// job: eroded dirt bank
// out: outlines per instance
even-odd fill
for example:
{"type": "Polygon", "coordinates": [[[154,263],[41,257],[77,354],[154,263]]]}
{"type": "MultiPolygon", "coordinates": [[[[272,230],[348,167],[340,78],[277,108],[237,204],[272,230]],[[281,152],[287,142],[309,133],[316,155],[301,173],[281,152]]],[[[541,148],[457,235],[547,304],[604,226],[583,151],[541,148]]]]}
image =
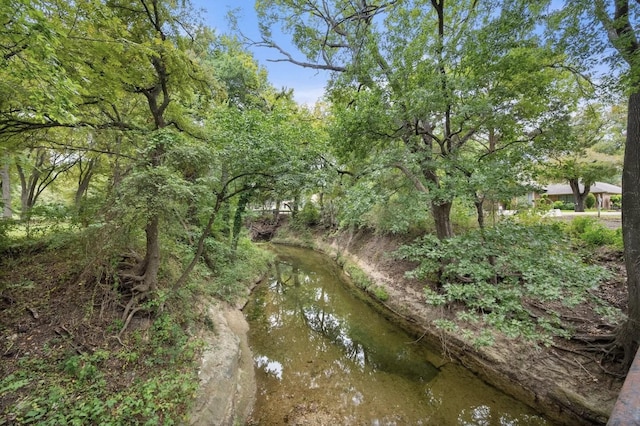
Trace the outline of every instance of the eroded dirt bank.
{"type": "Polygon", "coordinates": [[[369,275],[379,286],[383,286],[390,295],[384,307],[402,318],[414,332],[434,345],[442,347],[451,360],[459,362],[489,383],[524,402],[560,424],[571,425],[601,425],[606,423],[622,384],[622,380],[604,372],[591,358],[571,349],[569,342],[561,341],[549,347],[536,347],[532,344],[518,340],[498,338],[493,346],[475,349],[458,336],[437,330],[431,323],[437,317],[454,314],[425,304],[423,292],[424,283],[404,278],[404,272],[412,268],[413,264],[394,260],[390,254],[403,242],[362,231],[354,234],[316,240],[316,248],[335,258],[348,258],[369,275]]]}
{"type": "MultiPolygon", "coordinates": [[[[493,346],[476,349],[456,335],[444,333],[430,323],[443,315],[453,317],[454,313],[427,306],[423,293],[424,283],[406,278],[404,272],[414,267],[411,263],[396,260],[390,255],[403,241],[362,231],[354,234],[344,234],[331,238],[315,238],[315,248],[342,262],[346,258],[360,267],[379,286],[383,286],[389,295],[389,299],[379,305],[381,312],[401,321],[419,337],[442,349],[452,362],[459,362],[487,382],[543,413],[558,424],[571,425],[602,425],[606,423],[622,384],[622,379],[608,374],[590,358],[572,349],[570,343],[563,340],[550,347],[536,347],[530,343],[511,339],[497,339],[493,346]]],[[[247,324],[239,307],[229,306],[219,302],[208,306],[208,314],[214,324],[205,337],[209,345],[202,358],[201,385],[189,425],[224,425],[243,424],[251,410],[255,393],[252,356],[246,340],[247,324]]]]}
{"type": "Polygon", "coordinates": [[[199,372],[200,384],[188,424],[196,426],[216,425],[229,426],[244,423],[253,406],[256,388],[252,355],[247,342],[247,332],[249,327],[239,307],[211,301],[205,309],[211,323],[210,330],[203,330],[201,336],[207,345],[201,357],[199,372]]]}

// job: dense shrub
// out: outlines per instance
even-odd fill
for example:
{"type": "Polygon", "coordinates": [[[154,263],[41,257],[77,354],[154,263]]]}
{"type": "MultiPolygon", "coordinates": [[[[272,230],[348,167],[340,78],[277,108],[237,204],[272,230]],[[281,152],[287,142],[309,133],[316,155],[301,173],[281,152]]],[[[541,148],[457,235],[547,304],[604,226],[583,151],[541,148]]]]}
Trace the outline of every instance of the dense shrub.
{"type": "MultiPolygon", "coordinates": [[[[567,331],[563,329],[557,316],[552,312],[544,314],[530,312],[524,301],[539,302],[560,301],[568,306],[574,306],[584,300],[588,294],[587,290],[595,286],[607,274],[602,268],[584,264],[571,249],[560,224],[544,225],[523,225],[506,220],[493,227],[469,232],[463,235],[441,241],[430,235],[425,236],[410,245],[404,246],[397,252],[398,257],[418,262],[419,266],[408,274],[412,278],[427,279],[436,284],[424,288],[428,303],[435,305],[453,305],[462,303],[466,309],[458,316],[468,322],[481,321],[511,337],[523,337],[530,340],[549,343],[552,335],[566,335],[567,331]]],[[[486,335],[474,335],[472,340],[477,344],[486,343],[486,335]]]]}
{"type": "Polygon", "coordinates": [[[314,226],[320,223],[321,216],[319,211],[316,207],[314,203],[309,201],[304,206],[301,211],[297,215],[296,219],[306,226],[314,226]]]}
{"type": "Polygon", "coordinates": [[[609,229],[600,222],[594,217],[581,216],[573,219],[568,229],[571,235],[577,238],[591,247],[610,246],[620,249],[622,249],[622,236],[620,230],[609,229]]]}
{"type": "Polygon", "coordinates": [[[590,209],[595,207],[596,202],[596,198],[594,194],[593,193],[589,193],[586,198],[585,201],[585,206],[590,209]]]}
{"type": "Polygon", "coordinates": [[[615,209],[620,209],[622,206],[622,196],[619,194],[615,194],[610,197],[611,207],[615,209]]]}
{"type": "Polygon", "coordinates": [[[572,202],[559,201],[555,201],[552,206],[553,209],[568,210],[574,210],[576,205],[572,202]]]}

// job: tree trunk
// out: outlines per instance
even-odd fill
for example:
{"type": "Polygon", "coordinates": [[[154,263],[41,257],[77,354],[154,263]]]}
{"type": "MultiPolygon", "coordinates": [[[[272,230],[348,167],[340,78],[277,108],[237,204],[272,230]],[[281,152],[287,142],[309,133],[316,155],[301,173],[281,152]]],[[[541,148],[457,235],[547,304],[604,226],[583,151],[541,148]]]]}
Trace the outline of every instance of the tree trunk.
{"type": "Polygon", "coordinates": [[[484,227],[484,214],[483,203],[483,199],[479,198],[477,198],[474,202],[476,208],[478,225],[482,230],[484,227]]]}
{"type": "Polygon", "coordinates": [[[587,193],[580,193],[580,183],[578,179],[569,179],[569,185],[571,188],[571,192],[573,192],[573,198],[575,206],[574,209],[577,212],[584,212],[584,201],[587,197],[587,193]]]}
{"type": "Polygon", "coordinates": [[[279,220],[279,218],[281,202],[282,201],[278,200],[275,202],[275,206],[273,212],[273,222],[274,224],[278,224],[279,220]]]}
{"type": "Polygon", "coordinates": [[[234,257],[236,252],[242,226],[242,222],[245,210],[248,203],[251,197],[250,191],[246,191],[241,195],[237,205],[236,211],[234,216],[233,233],[231,249],[234,257]]]}
{"type": "Polygon", "coordinates": [[[437,237],[441,240],[453,237],[453,232],[450,217],[450,213],[452,205],[452,202],[444,202],[438,203],[434,201],[431,203],[432,213],[435,222],[436,232],[437,237]]]}
{"type": "Polygon", "coordinates": [[[79,207],[82,200],[86,195],[88,191],[89,186],[94,170],[96,163],[94,159],[90,159],[88,163],[84,169],[83,169],[81,160],[78,162],[80,170],[78,180],[78,187],[74,199],[75,206],[79,207]]]}
{"type": "Polygon", "coordinates": [[[2,184],[2,193],[3,213],[2,217],[5,219],[12,219],[11,191],[10,182],[10,165],[8,155],[4,160],[2,167],[0,171],[0,180],[2,184]]]}
{"type": "Polygon", "coordinates": [[[149,219],[145,229],[146,235],[146,253],[144,262],[145,266],[144,281],[145,290],[153,292],[157,289],[158,275],[160,260],[159,227],[159,219],[156,214],[149,219]]]}
{"type": "Polygon", "coordinates": [[[300,197],[299,193],[295,193],[297,194],[295,195],[292,203],[291,210],[292,211],[291,216],[292,218],[296,218],[297,215],[299,210],[299,201],[300,197]]]}
{"type": "Polygon", "coordinates": [[[585,212],[585,201],[588,194],[590,190],[590,186],[585,185],[583,192],[580,192],[579,183],[579,179],[570,179],[569,184],[572,190],[574,196],[575,204],[575,212],[585,212]]]}
{"type": "Polygon", "coordinates": [[[28,184],[26,176],[23,169],[20,165],[17,165],[17,169],[20,181],[21,189],[20,197],[21,205],[21,209],[20,216],[22,220],[26,219],[29,211],[30,206],[29,199],[30,199],[29,194],[29,189],[30,185],[28,184]]]}
{"type": "Polygon", "coordinates": [[[628,104],[628,118],[622,181],[622,227],[624,246],[624,256],[627,273],[628,303],[628,320],[621,329],[618,336],[618,342],[624,350],[624,365],[629,366],[634,358],[640,342],[640,213],[640,161],[640,89],[630,96],[628,104]]]}
{"type": "Polygon", "coordinates": [[[210,214],[208,222],[204,228],[199,238],[194,256],[179,278],[172,288],[176,289],[181,287],[185,284],[188,277],[202,255],[204,251],[204,245],[206,240],[210,233],[221,207],[223,204],[224,194],[219,194],[216,199],[216,203],[212,213],[210,214]]]}

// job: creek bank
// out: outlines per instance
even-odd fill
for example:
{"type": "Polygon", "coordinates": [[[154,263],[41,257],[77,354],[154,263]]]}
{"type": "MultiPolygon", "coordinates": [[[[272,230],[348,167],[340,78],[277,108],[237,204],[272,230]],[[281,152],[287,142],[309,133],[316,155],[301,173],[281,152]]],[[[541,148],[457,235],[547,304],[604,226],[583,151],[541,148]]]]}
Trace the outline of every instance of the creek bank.
{"type": "MultiPolygon", "coordinates": [[[[530,406],[561,425],[604,425],[610,414],[623,381],[606,374],[588,358],[578,353],[562,352],[556,347],[536,347],[530,343],[512,339],[498,338],[492,346],[475,348],[456,334],[437,329],[432,325],[432,321],[443,316],[454,319],[454,313],[427,305],[423,293],[424,283],[406,278],[404,272],[415,267],[411,263],[393,259],[390,254],[406,241],[386,236],[378,236],[366,231],[360,231],[353,233],[330,236],[316,236],[314,248],[330,256],[341,263],[352,262],[368,275],[375,286],[384,288],[389,297],[382,304],[388,313],[399,318],[418,336],[436,347],[442,348],[444,355],[461,364],[490,384],[530,406]]],[[[308,246],[308,241],[300,241],[301,245],[308,246]]],[[[290,238],[284,243],[295,244],[290,238]]]]}
{"type": "Polygon", "coordinates": [[[240,308],[218,301],[211,301],[203,309],[210,321],[209,329],[201,330],[200,337],[205,341],[205,349],[201,356],[199,374],[200,384],[188,424],[195,426],[215,425],[228,426],[242,424],[251,412],[255,398],[256,388],[252,355],[247,340],[248,325],[240,308]]]}

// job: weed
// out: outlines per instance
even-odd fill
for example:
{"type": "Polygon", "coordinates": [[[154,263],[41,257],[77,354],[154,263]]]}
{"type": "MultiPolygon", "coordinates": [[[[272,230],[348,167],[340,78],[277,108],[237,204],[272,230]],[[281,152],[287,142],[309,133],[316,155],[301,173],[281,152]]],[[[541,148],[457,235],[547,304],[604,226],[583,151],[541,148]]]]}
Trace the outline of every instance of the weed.
{"type": "Polygon", "coordinates": [[[372,284],[372,282],[369,278],[364,271],[362,271],[359,267],[352,263],[347,262],[344,266],[344,270],[351,279],[354,284],[359,288],[364,290],[368,290],[372,284]]]}
{"type": "Polygon", "coordinates": [[[381,286],[380,286],[375,285],[371,290],[372,294],[377,298],[382,301],[384,301],[388,300],[389,296],[385,288],[381,286]]]}

